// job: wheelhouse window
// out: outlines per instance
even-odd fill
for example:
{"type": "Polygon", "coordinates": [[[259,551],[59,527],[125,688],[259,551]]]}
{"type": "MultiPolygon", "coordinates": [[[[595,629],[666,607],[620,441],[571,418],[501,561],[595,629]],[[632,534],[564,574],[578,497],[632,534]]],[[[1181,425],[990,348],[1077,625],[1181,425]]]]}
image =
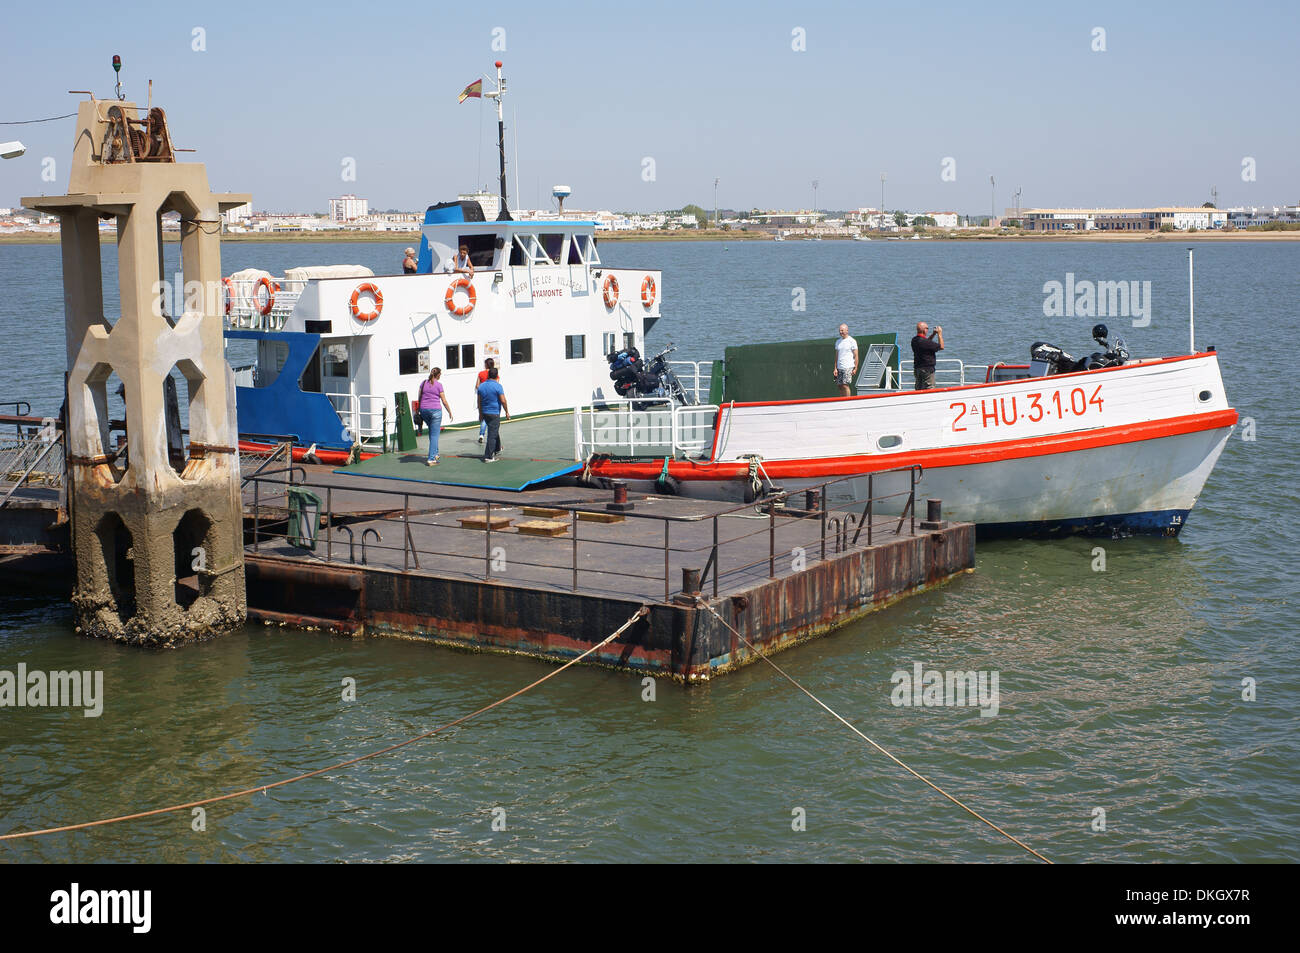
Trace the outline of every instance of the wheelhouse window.
{"type": "Polygon", "coordinates": [[[565,356],[567,360],[581,359],[585,357],[585,335],[566,335],[565,342],[565,356]]]}
{"type": "Polygon", "coordinates": [[[602,335],[602,354],[607,355],[615,354],[616,350],[617,335],[612,332],[607,332],[602,335]]]}
{"type": "Polygon", "coordinates": [[[458,235],[458,246],[454,251],[453,258],[459,257],[459,245],[468,245],[471,264],[477,269],[491,269],[494,264],[498,236],[494,233],[476,234],[458,235]]]}
{"type": "Polygon", "coordinates": [[[565,235],[554,233],[546,233],[538,235],[538,237],[547,257],[551,263],[560,264],[565,244],[565,235]]]}
{"type": "Polygon", "coordinates": [[[447,345],[445,351],[446,360],[444,369],[451,370],[471,368],[475,366],[475,346],[471,344],[462,344],[458,345],[447,345]]]}
{"type": "Polygon", "coordinates": [[[624,349],[629,349],[635,347],[635,334],[632,332],[626,332],[623,336],[623,345],[624,349]]]}
{"type": "Polygon", "coordinates": [[[532,352],[532,339],[512,339],[510,343],[511,364],[516,365],[520,364],[531,363],[533,359],[532,352]]]}
{"type": "Polygon", "coordinates": [[[573,236],[568,259],[569,264],[582,264],[595,265],[600,264],[600,260],[593,237],[589,235],[580,234],[573,236]]]}
{"type": "Polygon", "coordinates": [[[551,261],[545,249],[540,242],[537,235],[528,233],[514,235],[510,261],[510,265],[547,264],[551,261]]]}

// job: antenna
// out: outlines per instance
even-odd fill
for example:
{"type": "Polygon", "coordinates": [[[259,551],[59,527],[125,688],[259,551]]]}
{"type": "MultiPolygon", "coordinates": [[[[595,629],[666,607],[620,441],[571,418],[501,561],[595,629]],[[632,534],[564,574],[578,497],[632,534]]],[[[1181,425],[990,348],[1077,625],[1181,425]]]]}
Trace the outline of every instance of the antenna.
{"type": "Polygon", "coordinates": [[[124,101],[125,96],[120,79],[120,74],[122,62],[120,55],[115,54],[112,58],[112,64],[116,77],[115,93],[119,101],[124,101]]]}
{"type": "Polygon", "coordinates": [[[1189,333],[1190,353],[1195,354],[1196,352],[1194,326],[1194,278],[1193,255],[1193,248],[1188,246],[1189,274],[1189,333]]]}
{"type": "Polygon", "coordinates": [[[506,180],[506,158],[504,136],[503,95],[506,90],[506,83],[502,76],[502,61],[496,61],[497,79],[497,90],[483,93],[483,97],[495,99],[498,113],[498,139],[500,164],[500,187],[501,207],[497,221],[508,221],[512,220],[508,210],[506,180]]]}
{"type": "Polygon", "coordinates": [[[571,193],[571,188],[566,185],[555,185],[552,189],[552,195],[558,204],[558,216],[563,217],[563,205],[564,201],[571,193]]]}

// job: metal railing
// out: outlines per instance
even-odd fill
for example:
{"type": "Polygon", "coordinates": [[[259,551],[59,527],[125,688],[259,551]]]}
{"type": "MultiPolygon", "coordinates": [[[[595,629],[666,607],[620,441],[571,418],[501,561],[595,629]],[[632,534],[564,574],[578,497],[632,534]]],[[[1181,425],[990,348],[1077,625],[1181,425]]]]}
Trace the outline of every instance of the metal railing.
{"type": "MultiPolygon", "coordinates": [[[[934,387],[962,386],[977,383],[984,383],[988,368],[987,364],[967,364],[958,359],[936,359],[934,387]]],[[[904,360],[900,362],[899,389],[914,389],[915,383],[912,360],[904,360]]]]}
{"type": "Polygon", "coordinates": [[[303,280],[292,280],[282,276],[271,278],[273,292],[270,312],[263,314],[262,309],[266,307],[267,293],[265,287],[259,288],[261,278],[243,279],[229,279],[229,286],[223,285],[223,302],[229,302],[229,309],[226,313],[227,327],[231,329],[271,331],[281,330],[297,303],[307,283],[303,280]]]}
{"type": "Polygon", "coordinates": [[[594,453],[631,457],[669,457],[698,456],[710,450],[719,409],[717,405],[677,405],[671,397],[611,400],[575,409],[575,459],[584,460],[594,453]]]}
{"type": "Polygon", "coordinates": [[[388,399],[380,395],[340,393],[327,393],[341,421],[351,434],[354,441],[363,443],[374,442],[386,443],[390,428],[390,420],[388,408],[388,399]]]}
{"type": "Polygon", "coordinates": [[[66,461],[64,435],[55,418],[42,418],[39,423],[28,415],[2,415],[0,423],[15,423],[17,434],[0,436],[0,490],[4,491],[0,499],[0,508],[4,507],[19,489],[25,486],[40,486],[60,490],[64,487],[66,461]]]}
{"type": "Polygon", "coordinates": [[[712,361],[697,362],[693,361],[668,361],[669,365],[677,375],[688,395],[698,403],[705,403],[709,400],[711,385],[713,365],[712,361]]]}
{"type": "Polygon", "coordinates": [[[361,524],[360,564],[404,572],[451,573],[488,580],[501,578],[559,588],[600,590],[667,600],[682,587],[673,586],[673,567],[683,571],[681,580],[698,579],[692,592],[710,587],[715,597],[726,586],[777,576],[778,553],[791,553],[808,562],[873,544],[882,536],[915,535],[916,488],[923,468],[915,466],[832,480],[804,490],[803,508],[792,508],[786,492],[771,493],[756,501],[707,514],[676,516],[634,510],[620,513],[624,520],[610,524],[608,510],[594,502],[532,504],[552,508],[551,528],[568,535],[536,536],[504,531],[511,512],[525,505],[442,492],[346,487],[309,481],[300,466],[258,474],[248,481],[254,490],[254,521],[246,547],[254,553],[295,554],[284,519],[263,520],[264,505],[258,486],[266,481],[277,495],[286,479],[296,489],[320,496],[319,531],[325,539],[314,541],[314,558],[330,564],[358,564],[355,525],[361,524]],[[829,506],[832,488],[866,479],[866,496],[836,497],[836,508],[829,506]],[[877,495],[880,478],[892,475],[907,488],[877,495]],[[879,504],[902,500],[897,520],[892,511],[879,526],[879,504]],[[336,489],[346,493],[349,508],[337,513],[334,507],[336,489]],[[738,520],[760,521],[756,529],[730,533],[738,520]],[[558,560],[543,560],[539,551],[564,554],[558,560]],[[508,554],[505,545],[524,542],[508,554]],[[603,539],[592,535],[590,518],[603,539]]]}

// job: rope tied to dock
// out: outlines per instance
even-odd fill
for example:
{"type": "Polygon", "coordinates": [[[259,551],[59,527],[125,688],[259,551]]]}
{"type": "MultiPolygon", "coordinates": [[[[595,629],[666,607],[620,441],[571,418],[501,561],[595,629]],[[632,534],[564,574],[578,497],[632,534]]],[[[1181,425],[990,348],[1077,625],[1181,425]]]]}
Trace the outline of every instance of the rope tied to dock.
{"type": "Polygon", "coordinates": [[[624,624],[602,640],[560,666],[525,686],[472,712],[418,735],[375,751],[308,772],[266,784],[179,804],[118,816],[39,830],[8,833],[0,836],[0,841],[12,840],[73,831],[112,824],[191,809],[251,795],[330,773],[392,752],[451,729],[523,695],[553,678],[615,640],[625,632],[636,622],[649,614],[650,608],[644,604],[624,624]]]}
{"type": "Polygon", "coordinates": [[[696,605],[706,609],[764,661],[783,677],[856,735],[916,778],[990,828],[1045,863],[1054,864],[1049,859],[966,804],[908,765],[864,733],[810,691],[762,652],[701,597],[696,596],[696,605]]]}

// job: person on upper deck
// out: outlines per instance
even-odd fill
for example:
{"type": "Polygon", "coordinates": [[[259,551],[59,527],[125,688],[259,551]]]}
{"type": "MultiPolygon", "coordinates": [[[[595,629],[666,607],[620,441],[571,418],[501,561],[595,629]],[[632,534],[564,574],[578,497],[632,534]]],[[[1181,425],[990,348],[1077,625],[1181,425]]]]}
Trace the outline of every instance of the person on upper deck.
{"type": "Polygon", "coordinates": [[[933,388],[937,352],[944,349],[944,345],[942,327],[936,326],[932,334],[926,322],[921,321],[916,324],[917,335],[911,341],[913,356],[914,389],[920,390],[933,388]]]}
{"type": "Polygon", "coordinates": [[[472,278],[474,273],[474,267],[471,261],[468,246],[463,243],[459,249],[459,253],[453,260],[453,265],[452,272],[460,274],[465,274],[472,278]]]}
{"type": "Polygon", "coordinates": [[[402,264],[402,269],[404,274],[415,274],[417,271],[417,262],[415,256],[415,250],[411,247],[407,247],[404,252],[404,258],[402,264]]]}

